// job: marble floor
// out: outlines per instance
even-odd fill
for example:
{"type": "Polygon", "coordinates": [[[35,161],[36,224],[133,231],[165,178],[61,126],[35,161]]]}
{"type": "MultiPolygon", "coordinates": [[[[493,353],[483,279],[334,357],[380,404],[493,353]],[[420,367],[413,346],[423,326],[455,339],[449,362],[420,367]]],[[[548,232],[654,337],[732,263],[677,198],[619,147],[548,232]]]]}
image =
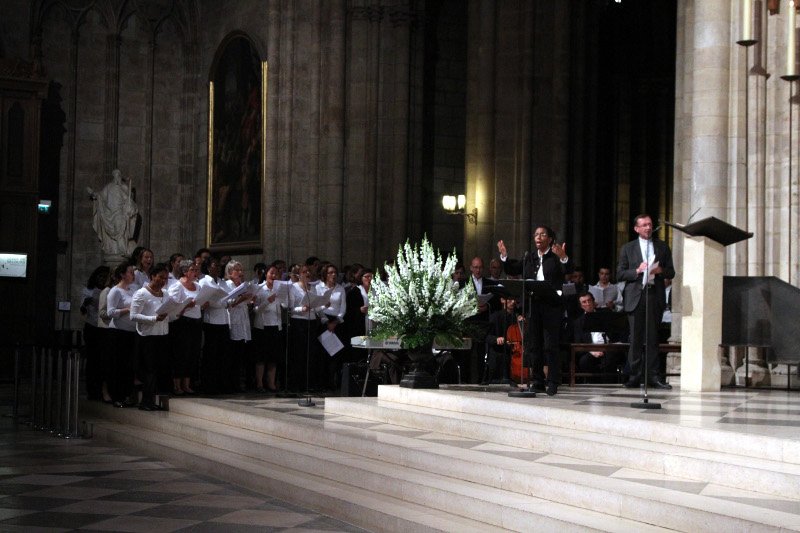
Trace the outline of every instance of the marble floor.
{"type": "Polygon", "coordinates": [[[363,530],[306,509],[160,461],[91,440],[64,440],[13,422],[9,417],[1,417],[0,422],[0,531],[50,532],[71,531],[168,532],[176,531],[241,533],[250,532],[358,532],[363,530]]]}
{"type": "MultiPolygon", "coordinates": [[[[356,527],[270,497],[116,447],[89,440],[65,441],[14,423],[8,418],[0,418],[0,531],[362,531],[356,527]]],[[[533,462],[561,471],[584,472],[639,485],[644,490],[662,488],[682,493],[687,498],[711,498],[718,501],[743,503],[779,515],[787,523],[800,525],[800,501],[610,465],[590,458],[577,459],[549,453],[539,453],[478,440],[372,422],[325,412],[325,398],[316,397],[316,407],[299,407],[296,400],[254,395],[223,396],[219,401],[272,416],[291,417],[329,430],[376,439],[385,434],[418,441],[415,446],[447,447],[451,456],[481,452],[533,462]]],[[[685,393],[677,387],[672,391],[650,391],[649,401],[661,403],[661,410],[645,410],[630,407],[641,398],[641,392],[615,386],[585,385],[559,388],[558,396],[514,401],[577,411],[608,414],[638,420],[654,420],[686,427],[711,429],[800,441],[800,393],[773,390],[729,389],[716,393],[685,393]]],[[[448,386],[442,389],[478,396],[505,397],[508,390],[502,387],[448,386]]],[[[156,414],[136,412],[144,417],[156,414]]]]}

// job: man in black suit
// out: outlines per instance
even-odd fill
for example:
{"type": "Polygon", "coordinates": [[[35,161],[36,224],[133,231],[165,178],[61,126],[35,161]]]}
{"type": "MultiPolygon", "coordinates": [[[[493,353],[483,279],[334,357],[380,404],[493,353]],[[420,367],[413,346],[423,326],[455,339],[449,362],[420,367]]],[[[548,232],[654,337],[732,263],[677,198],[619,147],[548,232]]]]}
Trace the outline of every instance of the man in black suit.
{"type": "MultiPolygon", "coordinates": [[[[478,305],[478,313],[467,319],[472,327],[472,350],[464,356],[470,358],[463,367],[467,375],[465,381],[472,383],[478,383],[484,380],[484,360],[486,353],[486,346],[484,340],[489,327],[489,318],[491,313],[500,307],[496,302],[498,298],[492,297],[487,303],[478,305]]],[[[477,294],[482,295],[492,294],[489,288],[495,285],[499,282],[483,277],[483,258],[475,256],[470,263],[470,275],[466,282],[472,284],[477,294]]]]}
{"type": "MultiPolygon", "coordinates": [[[[583,313],[574,321],[574,335],[573,339],[575,343],[592,344],[606,344],[617,341],[613,331],[594,331],[588,324],[587,317],[596,316],[597,310],[594,296],[589,292],[584,292],[579,295],[579,303],[583,313]]],[[[577,354],[578,358],[577,365],[580,372],[594,373],[599,372],[611,372],[624,362],[624,353],[618,352],[589,351],[577,354]]],[[[610,317],[611,311],[601,310],[599,313],[610,317]]]]}
{"type": "MultiPolygon", "coordinates": [[[[561,363],[559,351],[559,336],[564,310],[563,302],[559,294],[559,298],[541,299],[533,298],[527,308],[529,314],[527,322],[528,341],[526,341],[526,366],[532,366],[534,375],[534,387],[539,390],[545,390],[549,396],[555,395],[561,380],[561,363]],[[544,365],[548,366],[548,375],[544,374],[544,365]]],[[[555,232],[549,227],[539,225],[534,232],[535,252],[527,254],[522,260],[508,259],[506,246],[501,239],[498,243],[498,249],[506,273],[510,275],[522,274],[523,278],[548,282],[554,290],[561,291],[565,274],[571,273],[573,268],[566,252],[566,245],[555,243],[555,232]]]]}
{"type": "Polygon", "coordinates": [[[653,237],[653,222],[648,214],[640,214],[634,220],[634,231],[638,234],[638,238],[622,246],[618,263],[617,280],[626,282],[623,294],[624,311],[628,314],[630,333],[630,349],[629,353],[630,379],[624,386],[631,388],[640,386],[643,366],[642,353],[646,348],[647,375],[651,385],[661,389],[671,389],[659,372],[658,349],[658,329],[665,306],[665,287],[664,280],[674,278],[675,272],[670,249],[666,243],[653,237]]]}

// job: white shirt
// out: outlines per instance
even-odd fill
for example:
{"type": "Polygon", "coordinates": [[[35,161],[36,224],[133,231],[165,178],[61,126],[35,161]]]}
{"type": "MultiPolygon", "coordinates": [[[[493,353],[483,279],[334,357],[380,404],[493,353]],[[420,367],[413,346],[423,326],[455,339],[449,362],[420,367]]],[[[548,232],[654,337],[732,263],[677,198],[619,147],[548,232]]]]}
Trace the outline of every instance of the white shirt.
{"type": "Polygon", "coordinates": [[[142,336],[165,335],[168,333],[169,325],[166,319],[157,322],[156,311],[168,297],[165,292],[161,297],[153,295],[148,288],[141,288],[134,293],[131,304],[130,317],[136,324],[136,330],[138,334],[142,336]]]}
{"type": "MultiPolygon", "coordinates": [[[[210,301],[208,306],[203,313],[203,322],[216,325],[229,325],[229,316],[227,310],[227,303],[225,297],[222,300],[210,301]]],[[[207,286],[218,287],[227,292],[231,292],[226,282],[220,279],[215,280],[210,276],[205,276],[199,283],[200,287],[207,286]]]]}
{"type": "MultiPolygon", "coordinates": [[[[235,306],[229,306],[227,310],[228,311],[230,331],[230,339],[236,341],[251,341],[251,329],[247,303],[242,302],[235,306]]],[[[226,282],[229,292],[237,287],[232,280],[226,280],[226,282]]]]}
{"type": "MultiPolygon", "coordinates": [[[[339,283],[333,287],[333,291],[330,296],[330,307],[320,307],[322,322],[327,323],[331,318],[343,322],[346,309],[346,300],[344,288],[339,283]]],[[[316,286],[317,294],[322,295],[329,289],[325,284],[321,283],[316,286]]]]}
{"type": "Polygon", "coordinates": [[[108,298],[108,314],[111,318],[111,322],[110,326],[115,329],[126,331],[136,331],[136,325],[131,318],[130,313],[123,314],[122,310],[131,307],[133,296],[136,291],[131,284],[126,290],[117,286],[113,287],[109,293],[108,298]]]}
{"type": "Polygon", "coordinates": [[[273,283],[273,289],[268,289],[266,281],[258,285],[259,289],[256,295],[256,304],[254,307],[254,316],[253,327],[260,329],[270,326],[277,326],[280,331],[282,327],[281,307],[286,307],[288,304],[288,292],[282,295],[278,294],[272,303],[268,301],[270,297],[278,292],[280,286],[283,282],[276,280],[273,283]]]}
{"type": "Polygon", "coordinates": [[[111,320],[108,314],[108,307],[107,298],[110,291],[110,287],[105,287],[100,293],[98,299],[98,317],[97,326],[104,329],[109,327],[111,320]]]}
{"type": "MultiPolygon", "coordinates": [[[[303,308],[308,302],[306,296],[306,292],[300,283],[301,282],[294,282],[290,288],[289,295],[289,305],[293,318],[304,320],[313,320],[317,319],[316,309],[310,309],[303,312],[303,308]]],[[[310,284],[308,292],[315,294],[316,292],[314,286],[310,284]]]]}
{"type": "MultiPolygon", "coordinates": [[[[179,280],[178,282],[172,284],[167,291],[170,297],[177,302],[188,304],[190,300],[196,299],[199,289],[197,282],[194,282],[194,290],[187,289],[179,280]]],[[[202,312],[200,306],[194,306],[184,310],[183,317],[196,319],[200,319],[202,312]]]]}

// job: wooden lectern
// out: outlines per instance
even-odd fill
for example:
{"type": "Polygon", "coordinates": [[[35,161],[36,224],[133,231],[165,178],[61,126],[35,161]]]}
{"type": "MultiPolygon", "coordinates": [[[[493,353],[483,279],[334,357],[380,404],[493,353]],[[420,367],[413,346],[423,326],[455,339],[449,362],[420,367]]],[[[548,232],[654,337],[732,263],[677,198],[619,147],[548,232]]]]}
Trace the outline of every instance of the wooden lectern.
{"type": "Polygon", "coordinates": [[[681,295],[682,325],[681,390],[693,392],[719,391],[721,384],[721,372],[718,354],[718,347],[722,337],[722,283],[724,272],[724,247],[748,239],[753,235],[714,217],[709,217],[686,225],[664,222],[685,234],[682,271],[683,283],[681,295]]]}

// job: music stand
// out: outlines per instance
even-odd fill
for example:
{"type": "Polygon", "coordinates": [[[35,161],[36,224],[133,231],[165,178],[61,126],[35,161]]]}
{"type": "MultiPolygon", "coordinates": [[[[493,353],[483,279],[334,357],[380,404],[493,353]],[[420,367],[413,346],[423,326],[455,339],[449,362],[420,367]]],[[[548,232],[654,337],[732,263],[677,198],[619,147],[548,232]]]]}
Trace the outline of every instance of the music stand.
{"type": "MultiPolygon", "coordinates": [[[[549,282],[530,279],[520,280],[515,280],[507,279],[500,282],[497,287],[505,290],[516,299],[522,302],[523,314],[528,321],[527,308],[529,301],[551,304],[560,302],[560,298],[558,294],[549,282]]],[[[533,388],[532,372],[533,366],[528,366],[528,385],[527,389],[510,391],[508,397],[527,398],[531,398],[536,397],[536,393],[533,388]]],[[[523,369],[525,362],[525,334],[523,333],[522,339],[523,361],[523,369]]],[[[528,361],[532,365],[534,361],[528,361]]],[[[493,287],[490,291],[494,292],[493,287]]]]}

